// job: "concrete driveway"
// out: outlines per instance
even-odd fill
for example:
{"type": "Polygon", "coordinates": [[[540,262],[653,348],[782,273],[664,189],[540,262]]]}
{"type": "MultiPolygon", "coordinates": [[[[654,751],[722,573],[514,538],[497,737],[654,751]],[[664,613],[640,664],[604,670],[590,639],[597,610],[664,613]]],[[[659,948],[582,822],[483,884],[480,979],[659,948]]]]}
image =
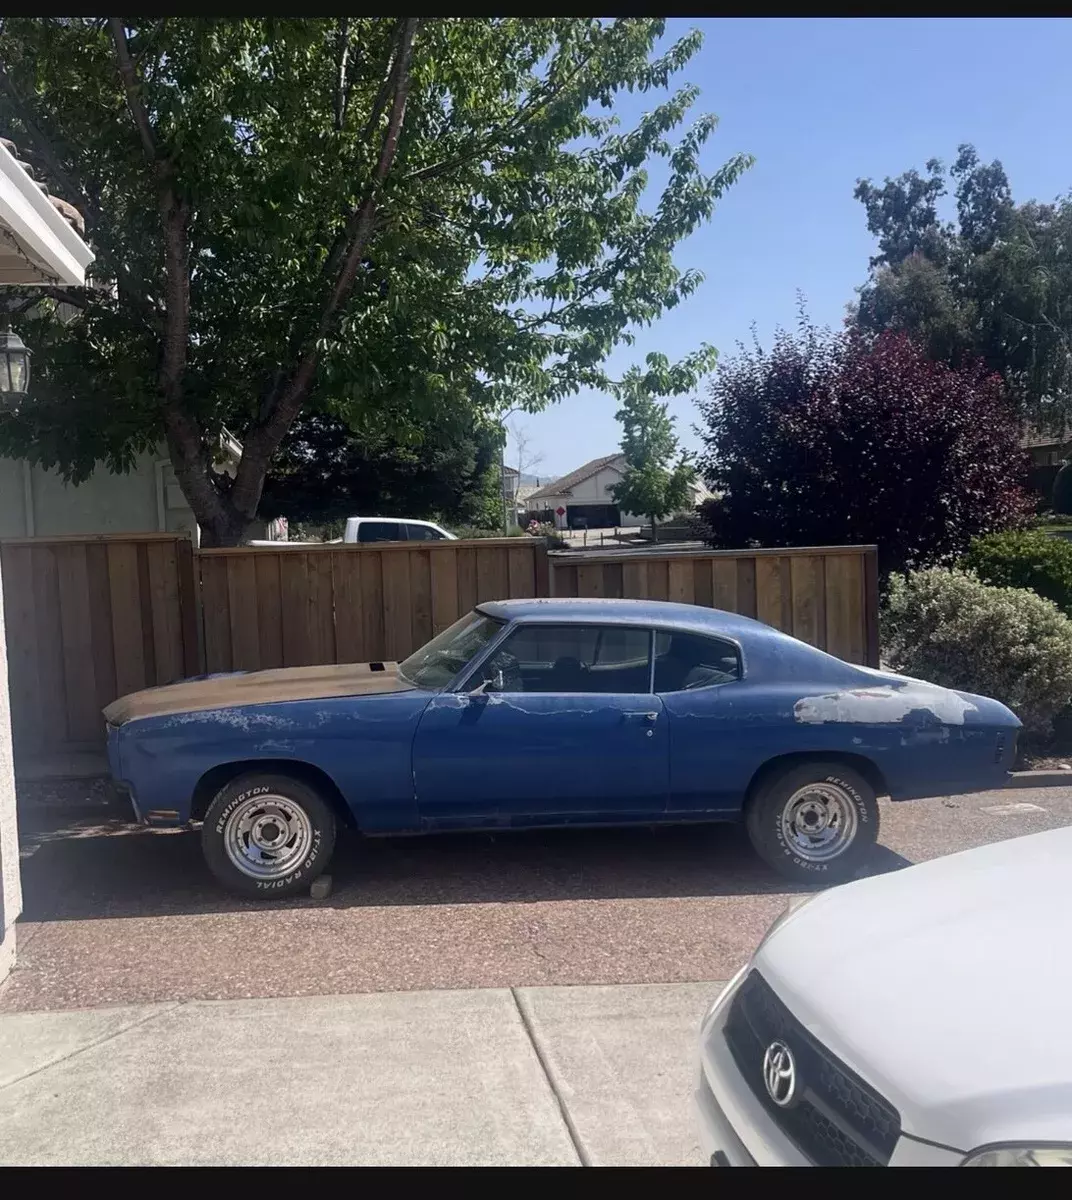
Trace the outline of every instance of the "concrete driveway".
{"type": "Polygon", "coordinates": [[[636,987],[503,989],[213,1002],[198,1001],[0,1016],[0,1165],[700,1165],[689,1101],[696,1069],[696,1035],[701,1017],[719,983],[636,987]]]}

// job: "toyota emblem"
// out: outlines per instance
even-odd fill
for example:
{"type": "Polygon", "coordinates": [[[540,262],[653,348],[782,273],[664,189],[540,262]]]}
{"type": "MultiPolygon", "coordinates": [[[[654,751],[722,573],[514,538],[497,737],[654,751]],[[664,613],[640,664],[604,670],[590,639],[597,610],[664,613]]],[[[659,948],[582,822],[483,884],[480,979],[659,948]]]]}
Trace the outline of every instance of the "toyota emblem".
{"type": "Polygon", "coordinates": [[[766,1089],[772,1101],[780,1107],[787,1107],[793,1102],[797,1091],[797,1069],[794,1057],[790,1049],[784,1042],[777,1040],[769,1044],[763,1059],[763,1076],[766,1089]]]}

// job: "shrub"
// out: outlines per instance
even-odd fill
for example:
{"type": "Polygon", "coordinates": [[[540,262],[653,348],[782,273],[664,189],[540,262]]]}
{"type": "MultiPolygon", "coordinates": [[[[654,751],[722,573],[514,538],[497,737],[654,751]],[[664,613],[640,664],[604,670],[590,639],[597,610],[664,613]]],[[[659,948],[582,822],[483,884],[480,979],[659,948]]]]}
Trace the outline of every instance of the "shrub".
{"type": "Polygon", "coordinates": [[[988,535],[974,540],[962,563],[965,568],[972,570],[985,582],[997,586],[1029,588],[1041,596],[1052,601],[1067,615],[1072,616],[1072,542],[1040,531],[1025,531],[988,535]]]}
{"type": "Polygon", "coordinates": [[[1055,513],[1065,515],[1072,513],[1072,461],[1064,464],[1058,472],[1054,480],[1052,492],[1052,506],[1055,513]]]}
{"type": "Polygon", "coordinates": [[[877,543],[881,573],[953,562],[977,535],[1018,526],[1033,507],[1023,487],[1028,459],[1019,446],[1018,425],[1001,380],[978,363],[955,368],[928,360],[924,350],[903,335],[885,334],[873,339],[856,333],[823,333],[805,325],[799,335],[780,334],[770,352],[743,349],[716,372],[707,398],[699,406],[706,425],[701,474],[719,498],[701,507],[715,546],[744,547],[750,540],[765,546],[877,543]]]}
{"type": "Polygon", "coordinates": [[[491,528],[455,525],[449,530],[462,540],[478,539],[501,538],[505,536],[514,537],[524,536],[525,531],[515,524],[510,527],[508,534],[504,535],[501,527],[491,528]]]}
{"type": "Polygon", "coordinates": [[[1072,622],[1051,602],[1028,589],[990,586],[970,572],[955,569],[931,568],[905,575],[891,575],[882,621],[884,659],[892,669],[951,688],[992,696],[1006,704],[1021,718],[1026,732],[1039,738],[1051,735],[1053,718],[1072,699],[1072,622]]]}

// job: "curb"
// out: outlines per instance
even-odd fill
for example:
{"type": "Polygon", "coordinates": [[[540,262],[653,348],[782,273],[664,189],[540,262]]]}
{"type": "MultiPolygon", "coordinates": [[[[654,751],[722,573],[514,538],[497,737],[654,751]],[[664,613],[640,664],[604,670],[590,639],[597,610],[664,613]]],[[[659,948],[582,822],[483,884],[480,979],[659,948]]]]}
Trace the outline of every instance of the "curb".
{"type": "Polygon", "coordinates": [[[1072,787],[1072,771],[1052,770],[1025,770],[1010,773],[1005,786],[1010,789],[1054,786],[1072,787]]]}

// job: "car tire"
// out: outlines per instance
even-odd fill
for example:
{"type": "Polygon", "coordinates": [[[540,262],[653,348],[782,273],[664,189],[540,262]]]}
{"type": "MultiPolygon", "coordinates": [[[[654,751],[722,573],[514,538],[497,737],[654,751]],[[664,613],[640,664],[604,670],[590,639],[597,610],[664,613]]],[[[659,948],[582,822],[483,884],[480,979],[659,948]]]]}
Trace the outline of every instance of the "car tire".
{"type": "Polygon", "coordinates": [[[762,777],[746,805],[745,822],[749,837],[757,853],[780,874],[797,883],[834,884],[855,878],[877,841],[879,817],[875,790],[857,770],[837,761],[810,761],[762,777]]]}
{"type": "Polygon", "coordinates": [[[237,777],[220,790],[208,808],[202,828],[202,851],[207,864],[217,879],[233,893],[260,900],[278,899],[303,892],[326,868],[334,851],[336,824],[331,806],[315,788],[300,780],[278,773],[250,772],[237,777]]]}

